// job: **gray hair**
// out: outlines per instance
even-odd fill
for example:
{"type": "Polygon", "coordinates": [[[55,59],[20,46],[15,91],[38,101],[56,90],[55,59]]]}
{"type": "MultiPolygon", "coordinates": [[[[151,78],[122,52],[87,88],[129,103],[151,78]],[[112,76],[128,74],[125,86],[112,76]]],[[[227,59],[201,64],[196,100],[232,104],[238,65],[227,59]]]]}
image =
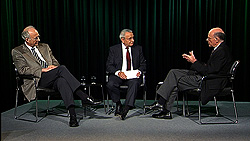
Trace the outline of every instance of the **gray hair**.
{"type": "Polygon", "coordinates": [[[125,33],[128,32],[134,32],[132,30],[128,29],[123,29],[120,34],[119,36],[120,40],[121,38],[125,38],[125,33]]]}
{"type": "Polygon", "coordinates": [[[221,32],[216,32],[215,34],[214,32],[214,37],[218,37],[219,39],[224,41],[226,36],[225,33],[221,32]]]}
{"type": "Polygon", "coordinates": [[[36,27],[29,25],[31,26],[27,26],[23,31],[21,34],[22,39],[25,40],[27,39],[25,38],[30,38],[30,36],[28,30],[32,28],[36,29],[34,28],[36,27]]]}

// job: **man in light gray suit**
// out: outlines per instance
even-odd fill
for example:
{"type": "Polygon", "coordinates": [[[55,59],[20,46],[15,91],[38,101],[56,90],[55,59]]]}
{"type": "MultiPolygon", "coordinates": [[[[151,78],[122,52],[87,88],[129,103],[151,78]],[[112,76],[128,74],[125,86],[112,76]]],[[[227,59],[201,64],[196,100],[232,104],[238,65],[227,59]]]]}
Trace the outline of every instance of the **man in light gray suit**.
{"type": "MultiPolygon", "coordinates": [[[[21,35],[25,42],[21,45],[17,47],[12,50],[12,56],[15,66],[20,74],[33,75],[37,77],[38,87],[52,88],[59,91],[67,109],[68,109],[70,114],[70,118],[69,127],[75,127],[79,126],[78,121],[77,123],[74,103],[74,99],[73,94],[75,94],[81,98],[82,102],[89,104],[99,104],[99,102],[95,102],[93,98],[90,97],[86,94],[80,89],[80,83],[69,71],[65,66],[59,64],[53,55],[51,50],[48,44],[43,43],[39,43],[40,40],[38,31],[32,26],[27,26],[23,31],[21,35]]],[[[21,87],[24,94],[28,101],[34,100],[36,96],[36,92],[35,87],[33,80],[29,80],[25,79],[21,87]]]]}

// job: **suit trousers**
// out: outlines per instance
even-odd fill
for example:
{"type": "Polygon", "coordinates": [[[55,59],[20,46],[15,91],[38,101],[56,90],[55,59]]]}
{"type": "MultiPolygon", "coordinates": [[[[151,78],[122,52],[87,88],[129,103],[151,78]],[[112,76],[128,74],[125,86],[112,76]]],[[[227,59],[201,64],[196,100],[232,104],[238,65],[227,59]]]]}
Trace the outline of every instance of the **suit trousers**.
{"type": "Polygon", "coordinates": [[[158,94],[164,98],[167,102],[166,103],[166,109],[170,111],[177,96],[179,91],[183,91],[191,89],[194,89],[199,87],[201,82],[202,76],[193,74],[190,74],[190,70],[180,69],[171,69],[168,74],[163,83],[159,88],[157,91],[157,95],[158,94]]]}
{"type": "Polygon", "coordinates": [[[111,74],[109,77],[109,80],[106,86],[107,86],[107,90],[109,94],[111,97],[112,101],[116,103],[116,102],[120,101],[120,86],[123,85],[127,85],[128,87],[127,93],[126,95],[125,106],[129,106],[134,107],[134,105],[138,90],[142,81],[139,77],[139,79],[130,79],[124,80],[115,75],[111,74]]]}
{"type": "Polygon", "coordinates": [[[41,78],[39,82],[38,86],[48,88],[53,88],[56,90],[58,90],[65,104],[66,108],[67,108],[72,105],[76,105],[74,103],[74,97],[73,95],[76,89],[80,87],[80,83],[69,71],[64,65],[62,65],[50,71],[42,73],[41,78]]]}

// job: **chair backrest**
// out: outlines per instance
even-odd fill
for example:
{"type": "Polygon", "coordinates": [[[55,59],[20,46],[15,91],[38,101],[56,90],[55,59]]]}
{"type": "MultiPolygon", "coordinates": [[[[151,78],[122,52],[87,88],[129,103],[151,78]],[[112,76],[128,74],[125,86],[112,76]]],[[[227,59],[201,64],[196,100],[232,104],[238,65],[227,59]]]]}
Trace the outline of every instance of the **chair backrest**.
{"type": "Polygon", "coordinates": [[[238,60],[236,60],[233,64],[230,70],[230,73],[232,77],[234,77],[236,73],[236,71],[239,65],[240,61],[238,60]]]}

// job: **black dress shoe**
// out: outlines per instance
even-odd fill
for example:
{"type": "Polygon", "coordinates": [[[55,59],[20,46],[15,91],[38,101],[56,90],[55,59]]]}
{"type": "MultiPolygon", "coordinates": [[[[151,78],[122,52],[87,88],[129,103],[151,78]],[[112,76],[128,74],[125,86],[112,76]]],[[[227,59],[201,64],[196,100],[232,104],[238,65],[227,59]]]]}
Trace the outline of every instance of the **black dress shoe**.
{"type": "Polygon", "coordinates": [[[77,121],[76,115],[71,115],[73,116],[70,116],[69,126],[72,127],[78,127],[79,125],[77,121]]]}
{"type": "Polygon", "coordinates": [[[163,105],[162,105],[157,102],[152,103],[154,104],[149,105],[145,105],[146,110],[147,109],[154,110],[161,110],[162,112],[163,108],[163,105]]]}
{"type": "Polygon", "coordinates": [[[99,105],[103,102],[99,100],[96,100],[92,97],[91,96],[89,97],[84,101],[83,100],[83,104],[92,105],[99,105]]]}
{"type": "Polygon", "coordinates": [[[118,104],[117,103],[116,108],[114,115],[117,116],[121,115],[123,110],[122,104],[118,104]]]}
{"type": "Polygon", "coordinates": [[[128,111],[124,110],[120,116],[119,114],[119,116],[121,120],[125,120],[126,114],[127,116],[128,111]]]}
{"type": "Polygon", "coordinates": [[[162,111],[158,114],[153,114],[152,116],[153,118],[166,119],[172,119],[172,115],[171,112],[168,112],[162,111]]]}

